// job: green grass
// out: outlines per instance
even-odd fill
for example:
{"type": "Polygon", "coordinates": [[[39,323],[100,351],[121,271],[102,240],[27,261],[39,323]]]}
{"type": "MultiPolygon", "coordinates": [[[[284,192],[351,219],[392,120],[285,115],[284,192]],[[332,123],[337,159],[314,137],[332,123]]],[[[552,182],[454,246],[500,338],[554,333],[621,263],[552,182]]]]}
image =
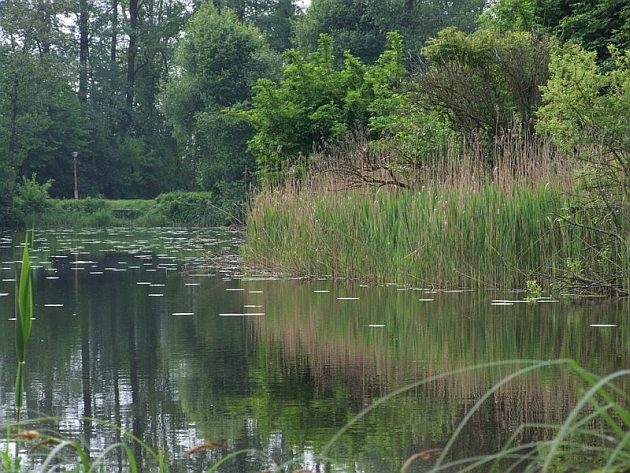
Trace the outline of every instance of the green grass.
{"type": "Polygon", "coordinates": [[[108,446],[100,454],[95,456],[79,441],[65,439],[53,434],[49,435],[34,429],[39,425],[60,420],[51,418],[41,418],[4,426],[7,433],[7,449],[0,452],[0,473],[21,473],[34,470],[43,472],[70,471],[85,473],[107,471],[108,457],[116,458],[117,453],[122,452],[124,471],[135,473],[141,472],[140,465],[160,473],[169,473],[169,467],[163,452],[155,450],[128,431],[110,423],[88,418],[82,419],[97,425],[114,429],[119,431],[123,440],[108,446]],[[145,460],[136,457],[140,450],[145,460]],[[15,446],[14,452],[9,451],[9,446],[15,446]],[[70,464],[71,470],[67,469],[70,464]]]}
{"type": "Polygon", "coordinates": [[[243,252],[246,263],[286,273],[310,276],[326,275],[375,281],[409,283],[442,287],[525,287],[527,281],[549,279],[566,270],[568,261],[572,277],[580,278],[581,272],[608,274],[628,260],[630,247],[599,231],[597,215],[590,217],[586,212],[572,213],[571,199],[557,187],[546,185],[533,186],[519,185],[506,189],[488,184],[478,189],[434,188],[418,191],[372,191],[304,192],[285,195],[280,192],[263,192],[254,200],[246,226],[246,242],[243,252]],[[581,227],[568,222],[578,221],[581,227]]]}
{"type": "Polygon", "coordinates": [[[26,365],[26,349],[30,336],[33,318],[33,297],[29,248],[35,238],[33,232],[27,232],[24,243],[22,261],[16,295],[16,314],[15,337],[17,358],[18,360],[17,365],[15,387],[15,399],[18,423],[23,403],[24,379],[24,372],[26,365]]]}
{"type": "MultiPolygon", "coordinates": [[[[485,370],[506,370],[506,374],[479,397],[458,422],[446,443],[438,448],[415,452],[407,458],[401,458],[399,472],[406,473],[416,466],[421,465],[421,470],[429,473],[450,472],[506,473],[510,472],[553,473],[577,472],[602,473],[620,473],[630,471],[630,397],[619,381],[630,375],[630,370],[622,370],[600,377],[584,369],[571,359],[552,360],[515,360],[491,362],[462,368],[423,379],[386,394],[354,416],[316,453],[315,458],[318,462],[344,464],[335,460],[336,450],[343,437],[372,411],[400,396],[404,396],[421,387],[469,373],[481,372],[485,370]],[[484,404],[493,402],[494,395],[518,378],[559,367],[582,382],[582,394],[560,424],[523,424],[494,452],[473,457],[462,458],[457,455],[457,443],[470,422],[479,422],[475,418],[484,404]],[[529,440],[531,432],[536,432],[538,440],[529,440]]],[[[43,435],[31,440],[28,454],[25,449],[20,457],[7,451],[0,451],[0,471],[4,473],[20,473],[27,470],[16,458],[35,460],[41,465],[40,471],[56,471],[57,464],[74,465],[71,471],[82,472],[100,471],[107,466],[107,457],[120,449],[126,462],[125,471],[137,472],[141,463],[133,444],[139,446],[151,465],[152,470],[167,473],[169,469],[167,460],[162,452],[156,451],[128,432],[119,428],[125,441],[108,446],[100,455],[94,458],[79,442],[43,435]],[[45,452],[35,454],[34,443],[47,444],[45,452]]],[[[218,472],[220,467],[240,456],[259,457],[273,464],[269,471],[278,473],[301,468],[297,459],[279,465],[265,452],[254,449],[244,449],[229,452],[205,471],[218,472]]],[[[20,428],[30,428],[40,421],[36,420],[10,426],[7,431],[17,432],[20,428]]]]}
{"type": "Polygon", "coordinates": [[[102,228],[116,226],[154,227],[158,226],[181,227],[206,227],[226,225],[231,222],[231,215],[223,208],[224,202],[218,203],[211,192],[170,192],[151,200],[135,199],[116,199],[86,198],[77,200],[69,199],[48,199],[44,209],[34,214],[25,215],[24,220],[27,224],[37,223],[38,227],[102,228]]]}
{"type": "MultiPolygon", "coordinates": [[[[528,472],[534,473],[597,472],[618,473],[630,471],[630,413],[627,409],[630,399],[626,391],[615,384],[620,378],[630,376],[630,370],[623,370],[601,377],[583,369],[573,359],[548,360],[518,360],[488,363],[465,368],[436,376],[408,385],[379,399],[350,420],[330,441],[323,449],[322,454],[326,455],[343,434],[372,410],[395,397],[429,383],[463,373],[499,367],[510,367],[510,372],[484,393],[466,413],[445,445],[432,453],[432,464],[422,469],[428,473],[444,472],[478,472],[491,473],[528,472]],[[492,401],[493,394],[515,379],[554,366],[560,366],[577,375],[584,384],[584,392],[560,425],[537,424],[522,425],[496,453],[457,459],[453,451],[459,436],[484,403],[492,401]],[[548,432],[548,440],[518,442],[527,430],[548,432]]],[[[416,462],[422,458],[426,461],[430,457],[421,452],[411,456],[403,463],[400,471],[404,473],[416,462]]]]}
{"type": "Polygon", "coordinates": [[[545,186],[515,188],[508,192],[489,185],[478,191],[444,190],[437,189],[415,192],[342,192],[322,194],[303,194],[290,198],[274,193],[264,193],[256,200],[247,222],[244,255],[248,263],[304,275],[328,275],[360,278],[379,281],[414,283],[444,287],[493,286],[524,286],[525,281],[553,266],[565,242],[553,215],[561,213],[568,202],[559,190],[545,186]]]}

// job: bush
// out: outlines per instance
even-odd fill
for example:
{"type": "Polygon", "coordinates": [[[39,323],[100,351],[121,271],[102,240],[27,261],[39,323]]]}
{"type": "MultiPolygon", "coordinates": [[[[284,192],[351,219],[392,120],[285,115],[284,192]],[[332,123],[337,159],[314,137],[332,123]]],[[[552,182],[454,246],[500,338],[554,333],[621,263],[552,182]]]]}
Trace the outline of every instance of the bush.
{"type": "Polygon", "coordinates": [[[217,206],[214,196],[211,192],[184,192],[178,191],[159,195],[155,200],[155,206],[156,214],[163,217],[168,225],[203,226],[219,226],[226,223],[226,218],[217,206]]]}
{"type": "Polygon", "coordinates": [[[446,114],[455,130],[466,135],[473,135],[480,132],[491,138],[500,130],[510,129],[516,121],[531,131],[535,120],[535,113],[541,101],[540,86],[546,82],[549,76],[549,57],[554,41],[528,32],[502,32],[486,28],[480,29],[469,35],[454,28],[447,28],[438,33],[436,37],[429,41],[422,51],[428,62],[415,77],[415,87],[427,107],[446,114]]]}
{"type": "Polygon", "coordinates": [[[42,184],[37,183],[35,174],[29,179],[23,178],[22,184],[18,185],[16,194],[14,198],[13,204],[15,211],[22,222],[31,225],[43,214],[51,208],[51,202],[48,192],[52,184],[50,180],[42,184]]]}
{"type": "Polygon", "coordinates": [[[88,226],[98,227],[102,228],[111,226],[115,224],[117,220],[114,216],[111,210],[107,208],[102,208],[90,214],[85,221],[85,224],[88,226]]]}
{"type": "Polygon", "coordinates": [[[571,212],[564,216],[569,228],[584,228],[588,226],[595,234],[586,242],[589,250],[585,258],[566,266],[565,281],[571,290],[599,288],[606,292],[626,296],[630,294],[630,276],[628,269],[630,262],[630,165],[630,125],[627,118],[630,113],[630,50],[622,52],[610,47],[614,68],[610,70],[602,70],[597,63],[596,53],[587,51],[580,46],[570,44],[554,53],[550,64],[551,78],[543,90],[544,104],[538,112],[538,131],[550,135],[556,144],[572,155],[585,166],[578,177],[580,195],[571,212]]]}

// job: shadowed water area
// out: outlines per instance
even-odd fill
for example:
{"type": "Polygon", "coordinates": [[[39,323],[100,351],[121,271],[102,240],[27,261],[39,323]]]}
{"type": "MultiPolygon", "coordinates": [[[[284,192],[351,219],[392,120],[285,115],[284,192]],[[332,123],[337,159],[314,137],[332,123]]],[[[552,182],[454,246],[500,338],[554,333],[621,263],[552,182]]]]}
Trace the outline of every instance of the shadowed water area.
{"type": "MultiPolygon", "coordinates": [[[[313,471],[394,472],[414,453],[444,446],[465,414],[494,383],[513,370],[514,366],[468,371],[404,392],[368,413],[332,445],[324,461],[316,455],[351,418],[380,397],[413,382],[448,371],[499,360],[572,358],[601,375],[626,367],[630,358],[630,326],[626,301],[576,301],[563,298],[526,303],[522,292],[489,290],[484,292],[442,291],[396,285],[369,286],[356,281],[278,279],[258,274],[242,275],[237,265],[238,235],[230,231],[142,230],[119,229],[95,232],[39,231],[33,252],[35,319],[27,353],[26,388],[26,418],[33,419],[54,417],[33,427],[83,442],[95,458],[125,437],[111,425],[120,426],[164,453],[173,472],[201,472],[237,449],[255,449],[221,465],[220,472],[257,472],[294,460],[288,469],[308,468],[313,471]],[[207,441],[218,447],[187,455],[188,450],[207,441]]],[[[561,422],[578,395],[579,380],[568,369],[544,368],[500,387],[472,418],[454,444],[453,459],[499,450],[518,426],[527,422],[561,422]]],[[[0,426],[14,421],[14,292],[24,234],[0,233],[0,426]]],[[[118,449],[106,455],[106,471],[126,471],[125,459],[118,449]]],[[[136,447],[141,471],[152,471],[156,462],[136,447]]],[[[408,471],[425,471],[435,458],[419,458],[408,471]]],[[[524,430],[523,441],[546,437],[545,431],[524,430]]]]}

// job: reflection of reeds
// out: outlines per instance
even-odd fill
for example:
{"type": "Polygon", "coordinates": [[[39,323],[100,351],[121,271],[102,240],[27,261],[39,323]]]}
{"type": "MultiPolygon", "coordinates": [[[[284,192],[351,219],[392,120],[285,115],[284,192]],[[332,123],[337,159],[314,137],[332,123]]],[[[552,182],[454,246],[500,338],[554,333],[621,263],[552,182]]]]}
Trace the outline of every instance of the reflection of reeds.
{"type": "MultiPolygon", "coordinates": [[[[266,316],[248,321],[254,337],[261,341],[261,347],[280,346],[286,371],[306,364],[317,385],[324,389],[341,379],[353,397],[370,399],[383,394],[391,387],[458,368],[497,360],[527,358],[552,359],[573,356],[605,373],[614,368],[615,355],[624,336],[622,332],[596,332],[588,329],[589,309],[521,304],[508,308],[495,308],[489,305],[490,296],[484,299],[476,295],[452,294],[435,295],[436,301],[428,305],[415,302],[421,291],[397,291],[392,288],[361,289],[361,301],[337,302],[334,294],[313,294],[313,285],[286,281],[264,285],[264,295],[251,296],[265,307],[266,316]],[[372,329],[366,325],[373,322],[375,316],[384,321],[385,327],[372,329]]],[[[502,386],[494,396],[498,424],[515,425],[536,420],[557,421],[576,398],[576,377],[569,373],[538,371],[518,382],[502,386]]],[[[506,373],[502,368],[480,372],[469,371],[437,381],[427,388],[429,395],[457,406],[464,400],[477,400],[494,381],[506,373]]]]}

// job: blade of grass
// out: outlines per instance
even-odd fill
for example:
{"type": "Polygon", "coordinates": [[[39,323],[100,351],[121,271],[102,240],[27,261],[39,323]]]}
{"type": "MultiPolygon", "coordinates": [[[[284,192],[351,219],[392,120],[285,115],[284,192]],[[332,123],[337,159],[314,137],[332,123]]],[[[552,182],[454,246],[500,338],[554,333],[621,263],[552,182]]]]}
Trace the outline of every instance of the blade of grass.
{"type": "Polygon", "coordinates": [[[252,454],[270,461],[271,457],[263,452],[259,450],[255,449],[243,449],[231,453],[227,455],[219,461],[210,467],[207,471],[207,473],[211,473],[216,472],[221,465],[232,459],[244,454],[252,454]]]}
{"type": "Polygon", "coordinates": [[[609,456],[606,464],[604,467],[604,473],[608,472],[613,465],[616,459],[622,451],[624,447],[628,445],[630,441],[630,430],[623,435],[623,436],[609,456]]]}
{"type": "Polygon", "coordinates": [[[26,360],[26,346],[30,337],[32,325],[33,311],[32,282],[30,272],[31,270],[28,237],[27,233],[24,244],[20,273],[19,282],[16,293],[16,310],[17,308],[15,337],[18,362],[15,385],[15,399],[17,414],[18,423],[23,402],[24,374],[24,368],[26,360]]]}
{"type": "Polygon", "coordinates": [[[536,363],[532,366],[526,367],[510,374],[496,383],[488,390],[484,394],[467,413],[461,421],[449,439],[439,456],[433,468],[438,468],[444,460],[450,451],[451,448],[468,422],[486,400],[502,386],[510,381],[527,373],[541,368],[561,364],[567,364],[567,360],[556,360],[536,363]]]}
{"type": "Polygon", "coordinates": [[[608,384],[613,380],[625,376],[630,375],[630,370],[622,370],[611,374],[601,379],[594,385],[582,396],[565,420],[556,436],[552,441],[550,445],[550,450],[547,454],[542,469],[543,471],[547,471],[551,465],[557,450],[564,439],[568,436],[571,431],[571,427],[572,423],[586,404],[590,402],[592,397],[598,393],[600,389],[608,384]]]}
{"type": "Polygon", "coordinates": [[[470,367],[462,368],[426,378],[417,382],[406,385],[376,400],[356,415],[341,428],[337,432],[321,450],[321,455],[325,456],[337,440],[343,436],[348,429],[362,418],[368,413],[380,405],[401,394],[411,390],[438,380],[464,373],[496,367],[505,366],[530,364],[539,367],[555,364],[569,363],[569,359],[562,359],[554,361],[526,360],[512,360],[484,363],[470,367]]]}

